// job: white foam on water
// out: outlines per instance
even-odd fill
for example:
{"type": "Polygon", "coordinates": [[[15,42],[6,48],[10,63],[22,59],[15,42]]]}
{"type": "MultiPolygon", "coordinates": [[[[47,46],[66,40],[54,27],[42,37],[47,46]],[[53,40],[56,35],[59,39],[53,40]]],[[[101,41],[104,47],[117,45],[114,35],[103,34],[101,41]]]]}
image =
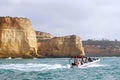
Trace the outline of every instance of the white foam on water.
{"type": "MultiPolygon", "coordinates": [[[[65,68],[70,69],[71,67],[71,65],[69,64],[64,65],[58,64],[39,64],[35,63],[37,64],[33,63],[28,63],[26,64],[0,64],[0,69],[10,69],[24,71],[46,71],[54,69],[61,69],[65,68]]],[[[107,65],[104,65],[96,63],[94,64],[93,64],[85,66],[81,66],[78,68],[84,68],[97,67],[103,67],[107,65]]]]}
{"type": "Polygon", "coordinates": [[[94,67],[92,68],[97,67],[104,67],[108,65],[98,64],[100,63],[95,63],[93,64],[92,64],[84,66],[80,66],[79,68],[91,68],[94,67]]]}
{"type": "MultiPolygon", "coordinates": [[[[93,63],[95,64],[84,65],[80,66],[76,67],[78,66],[73,66],[74,69],[74,67],[79,68],[90,68],[94,67],[92,68],[99,67],[103,67],[108,66],[108,65],[97,63],[93,63]]],[[[71,68],[71,65],[69,64],[65,67],[67,68],[71,68]]]]}
{"type": "Polygon", "coordinates": [[[67,64],[66,68],[69,68],[67,69],[71,68],[71,65],[70,64],[67,64]]]}
{"type": "Polygon", "coordinates": [[[54,69],[65,68],[67,67],[65,66],[60,65],[62,64],[52,64],[54,65],[50,64],[37,64],[29,63],[27,64],[2,64],[0,65],[0,69],[11,69],[23,71],[41,71],[54,69]]]}

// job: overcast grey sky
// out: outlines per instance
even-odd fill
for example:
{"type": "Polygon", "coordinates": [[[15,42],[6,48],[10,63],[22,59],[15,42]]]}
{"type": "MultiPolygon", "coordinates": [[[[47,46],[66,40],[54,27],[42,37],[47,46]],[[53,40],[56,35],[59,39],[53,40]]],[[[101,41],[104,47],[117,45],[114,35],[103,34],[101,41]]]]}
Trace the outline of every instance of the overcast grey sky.
{"type": "Polygon", "coordinates": [[[0,16],[24,17],[29,18],[32,22],[35,30],[46,32],[48,32],[55,36],[62,36],[76,34],[74,35],[79,35],[83,40],[86,39],[100,39],[104,38],[113,40],[116,39],[120,40],[120,0],[0,0],[0,16]]]}

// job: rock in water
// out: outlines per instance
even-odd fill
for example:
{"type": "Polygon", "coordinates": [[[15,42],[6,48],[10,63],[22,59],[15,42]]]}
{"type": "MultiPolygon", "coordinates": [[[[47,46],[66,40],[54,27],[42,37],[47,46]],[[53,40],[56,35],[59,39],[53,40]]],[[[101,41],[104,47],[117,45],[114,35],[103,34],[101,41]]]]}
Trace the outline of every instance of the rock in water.
{"type": "Polygon", "coordinates": [[[70,35],[72,36],[59,37],[55,37],[51,39],[41,41],[38,45],[39,45],[38,50],[39,54],[40,54],[46,57],[67,57],[80,56],[84,56],[85,55],[83,45],[82,47],[82,43],[80,37],[79,37],[75,35],[70,35]]]}
{"type": "Polygon", "coordinates": [[[30,58],[36,56],[37,56],[37,44],[36,35],[34,30],[32,26],[32,24],[30,20],[26,18],[8,17],[0,17],[0,58],[4,58],[8,57],[17,58],[21,57],[26,58],[30,58]]]}

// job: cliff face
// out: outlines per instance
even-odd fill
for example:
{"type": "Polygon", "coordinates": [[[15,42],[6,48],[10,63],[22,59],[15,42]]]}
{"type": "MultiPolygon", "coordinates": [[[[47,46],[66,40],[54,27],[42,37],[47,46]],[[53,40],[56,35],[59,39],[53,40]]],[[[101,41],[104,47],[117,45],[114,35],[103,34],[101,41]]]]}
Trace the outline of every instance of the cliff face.
{"type": "Polygon", "coordinates": [[[108,39],[96,40],[89,39],[85,41],[83,41],[83,43],[86,55],[89,56],[93,56],[98,57],[96,56],[100,57],[99,56],[101,57],[106,56],[120,56],[120,41],[114,40],[115,41],[106,40],[108,39]]]}
{"type": "Polygon", "coordinates": [[[32,27],[32,24],[29,19],[25,18],[21,18],[13,17],[15,18],[9,17],[0,17],[0,58],[9,57],[17,58],[18,57],[29,57],[36,56],[37,54],[37,44],[36,35],[32,27]]]}
{"type": "Polygon", "coordinates": [[[104,48],[103,48],[95,46],[86,45],[85,47],[84,45],[85,52],[87,56],[99,57],[108,56],[120,56],[120,49],[118,48],[119,49],[110,47],[104,48]]]}
{"type": "Polygon", "coordinates": [[[39,47],[38,48],[39,55],[40,54],[47,57],[70,57],[77,56],[81,56],[85,55],[83,45],[82,47],[82,43],[80,37],[73,35],[71,36],[59,37],[55,37],[51,39],[48,39],[38,43],[39,47]]]}
{"type": "Polygon", "coordinates": [[[44,32],[36,31],[36,36],[38,41],[43,40],[50,39],[54,37],[49,33],[44,32]]]}

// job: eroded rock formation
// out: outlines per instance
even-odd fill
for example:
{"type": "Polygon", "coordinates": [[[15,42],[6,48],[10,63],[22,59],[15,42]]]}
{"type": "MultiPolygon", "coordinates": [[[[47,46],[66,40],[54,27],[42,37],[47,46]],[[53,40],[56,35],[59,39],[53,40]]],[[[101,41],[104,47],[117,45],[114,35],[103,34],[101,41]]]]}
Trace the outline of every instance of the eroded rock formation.
{"type": "Polygon", "coordinates": [[[82,47],[82,43],[80,37],[76,36],[77,35],[73,35],[71,36],[59,37],[55,37],[51,39],[47,39],[43,41],[38,43],[39,47],[38,48],[39,55],[40,54],[46,57],[67,57],[80,56],[84,56],[85,55],[83,45],[82,47]]]}
{"type": "Polygon", "coordinates": [[[15,58],[22,57],[30,57],[37,56],[37,44],[36,35],[34,30],[32,26],[32,24],[30,20],[26,18],[25,18],[9,17],[0,17],[0,58],[9,57],[15,58]]]}
{"type": "Polygon", "coordinates": [[[38,31],[36,31],[36,36],[38,41],[49,39],[53,38],[53,36],[49,33],[38,31]]]}

